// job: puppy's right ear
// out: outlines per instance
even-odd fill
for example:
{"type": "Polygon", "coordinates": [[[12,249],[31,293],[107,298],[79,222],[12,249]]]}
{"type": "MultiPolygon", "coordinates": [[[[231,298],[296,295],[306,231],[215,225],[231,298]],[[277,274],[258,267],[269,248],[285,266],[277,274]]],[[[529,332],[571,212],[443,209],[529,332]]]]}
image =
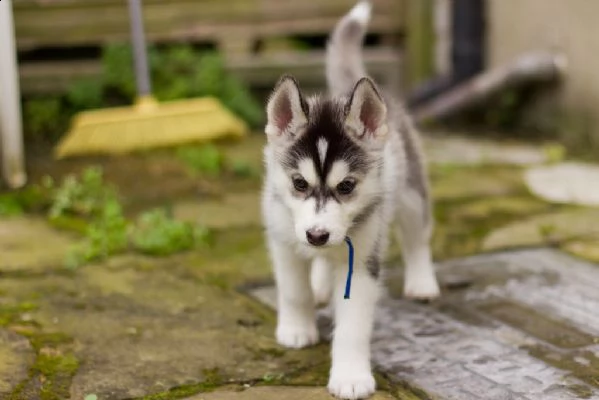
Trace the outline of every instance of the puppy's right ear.
{"type": "Polygon", "coordinates": [[[307,123],[308,106],[302,95],[297,82],[293,77],[285,74],[279,81],[269,99],[267,106],[267,124],[265,130],[269,141],[290,140],[294,138],[297,134],[298,129],[307,123]]]}

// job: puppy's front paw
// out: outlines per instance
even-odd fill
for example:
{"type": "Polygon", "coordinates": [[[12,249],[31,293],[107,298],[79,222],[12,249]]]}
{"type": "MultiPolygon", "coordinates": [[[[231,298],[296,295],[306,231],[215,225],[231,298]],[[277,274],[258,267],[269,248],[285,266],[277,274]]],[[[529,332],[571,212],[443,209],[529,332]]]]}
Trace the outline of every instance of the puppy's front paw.
{"type": "Polygon", "coordinates": [[[375,391],[375,381],[370,371],[356,372],[337,373],[333,371],[329,380],[328,389],[331,394],[342,399],[363,399],[372,395],[375,391]]]}
{"type": "Polygon", "coordinates": [[[317,343],[319,339],[319,334],[315,323],[306,325],[279,324],[276,333],[277,342],[281,345],[289,348],[293,348],[297,349],[309,346],[317,343]]]}

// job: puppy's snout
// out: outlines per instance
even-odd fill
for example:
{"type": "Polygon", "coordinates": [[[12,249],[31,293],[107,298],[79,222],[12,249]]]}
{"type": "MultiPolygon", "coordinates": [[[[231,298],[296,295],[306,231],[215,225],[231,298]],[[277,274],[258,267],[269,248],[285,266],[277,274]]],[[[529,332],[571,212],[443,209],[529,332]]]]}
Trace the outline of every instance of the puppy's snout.
{"type": "Polygon", "coordinates": [[[321,229],[310,229],[306,231],[306,237],[308,241],[311,245],[317,246],[321,246],[327,243],[330,235],[328,231],[321,229]]]}

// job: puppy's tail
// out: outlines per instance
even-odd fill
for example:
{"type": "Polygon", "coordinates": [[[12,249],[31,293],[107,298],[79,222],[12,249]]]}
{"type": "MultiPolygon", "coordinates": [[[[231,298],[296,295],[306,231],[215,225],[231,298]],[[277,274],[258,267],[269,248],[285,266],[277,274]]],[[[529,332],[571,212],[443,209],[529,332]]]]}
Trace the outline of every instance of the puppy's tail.
{"type": "Polygon", "coordinates": [[[371,3],[367,0],[363,0],[357,4],[338,22],[330,36],[327,46],[326,59],[326,74],[330,93],[336,96],[348,94],[360,78],[366,76],[366,73],[362,57],[362,43],[371,15],[371,3]]]}

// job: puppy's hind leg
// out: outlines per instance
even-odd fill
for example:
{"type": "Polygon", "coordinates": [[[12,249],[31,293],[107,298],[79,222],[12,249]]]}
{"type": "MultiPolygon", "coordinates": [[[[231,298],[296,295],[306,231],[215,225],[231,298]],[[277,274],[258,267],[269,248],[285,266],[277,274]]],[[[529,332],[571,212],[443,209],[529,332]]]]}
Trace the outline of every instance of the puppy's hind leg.
{"type": "Polygon", "coordinates": [[[323,258],[315,258],[312,264],[311,279],[311,285],[316,305],[325,305],[329,303],[332,294],[334,274],[333,273],[332,267],[328,261],[323,258]]]}
{"type": "Polygon", "coordinates": [[[405,268],[404,295],[409,298],[423,300],[434,299],[440,295],[440,289],[436,277],[431,255],[430,242],[433,221],[430,212],[430,207],[424,194],[407,186],[401,192],[398,197],[397,219],[399,223],[396,232],[400,238],[405,268]]]}

